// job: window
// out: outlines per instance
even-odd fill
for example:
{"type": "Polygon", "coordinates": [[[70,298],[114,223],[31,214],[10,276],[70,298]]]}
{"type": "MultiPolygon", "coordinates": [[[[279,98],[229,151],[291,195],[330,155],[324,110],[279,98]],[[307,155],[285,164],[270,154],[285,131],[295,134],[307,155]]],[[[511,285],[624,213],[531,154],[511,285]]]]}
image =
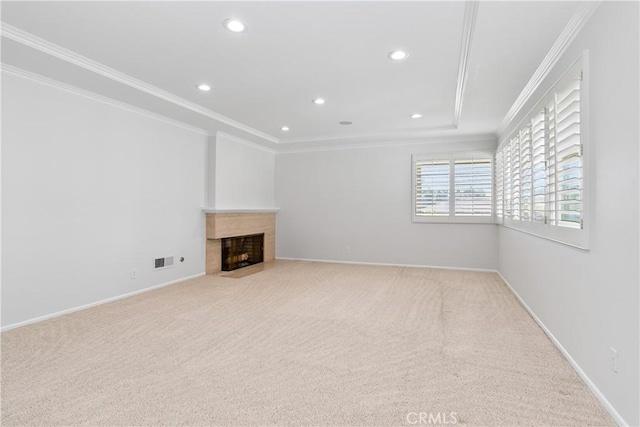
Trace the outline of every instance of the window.
{"type": "Polygon", "coordinates": [[[415,162],[415,177],[416,181],[415,192],[415,215],[427,217],[448,217],[450,213],[450,163],[448,159],[426,159],[415,162]]]}
{"type": "Polygon", "coordinates": [[[587,248],[586,217],[586,164],[584,156],[586,115],[584,74],[582,61],[578,61],[550,90],[503,143],[499,146],[495,156],[496,208],[496,216],[498,223],[582,248],[587,248]]]}
{"type": "Polygon", "coordinates": [[[498,152],[495,157],[495,166],[496,170],[495,183],[496,192],[495,190],[495,208],[496,216],[499,222],[501,222],[503,217],[504,205],[505,190],[504,183],[504,152],[498,152]],[[502,171],[499,173],[496,171],[502,171]]]}
{"type": "Polygon", "coordinates": [[[545,109],[535,115],[532,121],[532,173],[533,221],[537,223],[544,223],[546,216],[547,171],[547,164],[545,130],[545,109]]]}
{"type": "Polygon", "coordinates": [[[511,162],[511,215],[513,219],[520,220],[520,146],[518,137],[514,137],[510,142],[511,162]]]}
{"type": "Polygon", "coordinates": [[[449,154],[413,156],[413,222],[493,222],[493,210],[492,153],[456,153],[449,154]]]}

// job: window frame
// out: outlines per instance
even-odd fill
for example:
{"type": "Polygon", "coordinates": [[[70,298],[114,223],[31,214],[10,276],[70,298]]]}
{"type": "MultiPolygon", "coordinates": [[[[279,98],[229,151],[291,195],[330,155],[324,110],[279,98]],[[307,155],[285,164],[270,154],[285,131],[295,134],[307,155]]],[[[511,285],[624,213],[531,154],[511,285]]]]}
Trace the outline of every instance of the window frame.
{"type": "Polygon", "coordinates": [[[411,168],[412,180],[411,217],[413,223],[445,223],[468,224],[495,224],[495,165],[494,152],[490,150],[480,150],[476,151],[443,152],[423,154],[416,154],[412,155],[412,164],[411,168]],[[491,164],[490,177],[491,199],[490,204],[491,214],[487,216],[461,215],[456,215],[455,210],[456,206],[455,201],[455,168],[456,160],[468,160],[476,158],[486,160],[491,164]],[[418,162],[433,161],[439,161],[446,160],[449,165],[449,208],[448,215],[428,216],[419,215],[416,213],[417,171],[416,166],[418,162]]]}
{"type": "MultiPolygon", "coordinates": [[[[534,221],[532,216],[531,221],[514,220],[504,205],[502,216],[496,214],[496,223],[505,227],[523,232],[580,249],[589,250],[590,203],[591,183],[590,176],[589,121],[589,84],[588,51],[584,51],[551,86],[534,106],[512,130],[502,138],[496,150],[496,156],[506,144],[510,144],[511,140],[543,109],[545,109],[556,93],[563,91],[576,76],[581,75],[580,92],[580,143],[582,147],[581,162],[582,183],[581,194],[581,214],[582,224],[581,228],[572,228],[551,224],[548,218],[550,212],[548,208],[549,199],[545,197],[545,218],[548,220],[543,223],[534,221]]],[[[548,184],[549,172],[549,164],[547,163],[545,169],[546,178],[548,184]]],[[[549,148],[546,140],[545,151],[549,148]]],[[[549,154],[545,154],[546,163],[549,154]]],[[[503,201],[507,196],[503,194],[503,201]]]]}

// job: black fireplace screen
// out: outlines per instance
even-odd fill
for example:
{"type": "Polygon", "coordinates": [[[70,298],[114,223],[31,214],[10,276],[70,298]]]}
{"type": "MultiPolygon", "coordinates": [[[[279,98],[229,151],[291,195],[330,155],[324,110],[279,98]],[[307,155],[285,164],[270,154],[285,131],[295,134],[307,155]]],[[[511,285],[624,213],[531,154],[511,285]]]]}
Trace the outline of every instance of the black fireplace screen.
{"type": "Polygon", "coordinates": [[[222,239],[222,271],[229,271],[255,264],[263,262],[263,252],[264,234],[258,234],[256,235],[241,236],[222,239]]]}

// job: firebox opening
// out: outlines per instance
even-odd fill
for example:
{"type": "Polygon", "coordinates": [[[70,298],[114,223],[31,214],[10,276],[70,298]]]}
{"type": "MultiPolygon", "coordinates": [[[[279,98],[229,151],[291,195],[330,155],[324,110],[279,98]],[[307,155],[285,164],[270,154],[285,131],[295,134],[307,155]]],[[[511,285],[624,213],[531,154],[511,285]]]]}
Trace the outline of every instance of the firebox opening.
{"type": "Polygon", "coordinates": [[[222,271],[229,271],[263,262],[264,258],[264,234],[241,236],[222,239],[222,271]]]}

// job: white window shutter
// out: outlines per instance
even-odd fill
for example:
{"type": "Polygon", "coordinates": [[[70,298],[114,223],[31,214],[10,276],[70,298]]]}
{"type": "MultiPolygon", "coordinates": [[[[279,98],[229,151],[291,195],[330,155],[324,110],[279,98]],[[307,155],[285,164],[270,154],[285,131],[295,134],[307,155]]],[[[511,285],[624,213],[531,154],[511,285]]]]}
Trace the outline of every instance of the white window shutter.
{"type": "Polygon", "coordinates": [[[495,207],[496,217],[498,222],[502,222],[503,217],[504,201],[504,165],[503,161],[504,153],[500,150],[495,156],[495,207]]]}
{"type": "Polygon", "coordinates": [[[533,202],[533,214],[532,221],[539,223],[545,223],[546,219],[547,176],[546,142],[545,115],[544,109],[532,117],[531,121],[532,141],[532,180],[533,202]]]}
{"type": "Polygon", "coordinates": [[[415,216],[450,216],[450,163],[448,159],[442,160],[433,159],[429,160],[415,161],[416,184],[415,193],[415,216]]]}
{"type": "Polygon", "coordinates": [[[477,158],[473,157],[466,159],[456,159],[454,163],[455,211],[456,216],[492,217],[492,173],[491,158],[477,158]]]}
{"type": "Polygon", "coordinates": [[[510,144],[511,148],[511,211],[512,209],[511,217],[515,220],[520,220],[521,181],[520,174],[520,147],[519,136],[513,137],[510,144]]]}
{"type": "Polygon", "coordinates": [[[512,218],[511,190],[512,184],[511,169],[512,165],[511,158],[511,144],[508,142],[504,148],[504,171],[503,176],[504,198],[504,218],[512,218]]]}
{"type": "Polygon", "coordinates": [[[503,211],[497,213],[498,223],[584,249],[588,247],[588,234],[585,229],[586,207],[585,181],[589,178],[585,171],[584,144],[587,139],[588,111],[588,100],[582,100],[587,94],[581,63],[576,62],[523,118],[521,123],[498,148],[495,155],[496,172],[495,207],[503,211]]]}
{"type": "Polygon", "coordinates": [[[556,186],[557,177],[556,172],[556,165],[557,161],[556,156],[556,109],[555,94],[554,99],[548,104],[546,109],[547,115],[547,147],[548,155],[547,188],[547,211],[548,223],[551,225],[557,225],[556,186]]]}
{"type": "Polygon", "coordinates": [[[583,167],[581,138],[580,137],[580,80],[576,79],[571,86],[556,95],[556,137],[555,146],[556,168],[557,222],[558,226],[577,228],[582,228],[582,171],[583,167]]]}
{"type": "Polygon", "coordinates": [[[531,221],[532,211],[532,163],[531,158],[532,146],[531,129],[530,125],[526,125],[523,129],[520,130],[520,186],[521,190],[520,205],[521,221],[531,221]]]}
{"type": "Polygon", "coordinates": [[[412,216],[414,222],[464,222],[468,223],[493,222],[494,218],[493,214],[494,210],[493,154],[489,152],[462,152],[428,155],[416,155],[412,156],[413,170],[413,208],[412,216]]]}

